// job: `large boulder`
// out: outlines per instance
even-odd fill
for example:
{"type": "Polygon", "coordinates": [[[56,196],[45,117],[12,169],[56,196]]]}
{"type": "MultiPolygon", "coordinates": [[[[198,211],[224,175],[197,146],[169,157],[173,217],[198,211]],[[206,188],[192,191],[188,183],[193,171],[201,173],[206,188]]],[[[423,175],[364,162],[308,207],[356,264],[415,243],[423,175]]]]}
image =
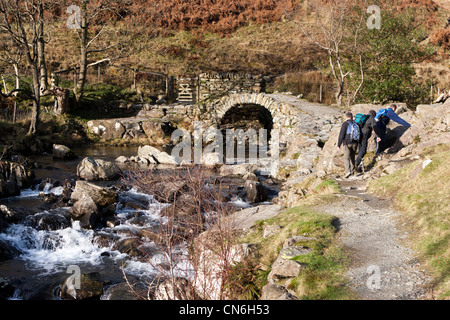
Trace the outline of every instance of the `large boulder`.
{"type": "Polygon", "coordinates": [[[412,127],[407,130],[395,124],[390,124],[389,128],[399,137],[388,151],[390,153],[394,153],[408,147],[412,155],[419,155],[425,148],[432,147],[436,145],[449,143],[450,139],[449,129],[450,127],[450,109],[442,104],[435,104],[431,105],[418,105],[415,113],[411,112],[402,114],[402,118],[411,123],[412,127]]]}
{"type": "Polygon", "coordinates": [[[94,228],[101,220],[100,211],[98,207],[95,203],[92,198],[86,195],[82,195],[84,196],[79,200],[71,207],[70,212],[72,219],[80,221],[80,226],[83,228],[90,229],[94,228]]]}
{"type": "Polygon", "coordinates": [[[17,249],[6,242],[5,242],[2,240],[0,240],[0,262],[12,259],[17,256],[21,254],[21,252],[17,249]]]}
{"type": "MultiPolygon", "coordinates": [[[[171,124],[163,121],[159,119],[154,119],[142,122],[142,128],[148,138],[154,143],[161,145],[170,137],[172,133],[175,129],[171,124]]],[[[163,116],[163,114],[160,115],[163,116]]]]}
{"type": "MultiPolygon", "coordinates": [[[[175,158],[167,153],[163,151],[161,151],[154,147],[146,145],[148,146],[145,146],[139,147],[138,152],[138,157],[143,158],[153,159],[156,163],[160,164],[173,165],[178,165],[178,164],[175,158]]],[[[150,164],[153,161],[149,160],[150,164]]]]}
{"type": "Polygon", "coordinates": [[[20,190],[21,190],[19,186],[16,182],[12,181],[5,181],[1,179],[0,180],[0,198],[4,198],[16,196],[20,195],[20,190]]]}
{"type": "Polygon", "coordinates": [[[129,119],[127,120],[122,120],[121,122],[123,126],[124,126],[126,131],[124,135],[123,134],[123,139],[141,139],[146,137],[143,129],[141,125],[141,121],[138,119],[129,119]]]}
{"type": "Polygon", "coordinates": [[[194,244],[195,258],[197,270],[197,275],[192,283],[196,293],[201,299],[214,300],[227,297],[227,293],[223,288],[224,274],[226,274],[227,269],[240,263],[253,256],[253,258],[256,251],[254,245],[248,244],[238,244],[227,248],[217,249],[221,246],[216,242],[221,240],[221,236],[210,231],[206,231],[196,238],[194,244]]]}
{"type": "Polygon", "coordinates": [[[211,152],[213,153],[207,153],[202,156],[201,161],[202,165],[203,165],[207,167],[216,167],[214,166],[223,164],[223,156],[221,153],[215,152],[211,152]]]}
{"type": "Polygon", "coordinates": [[[81,178],[88,181],[109,180],[114,180],[120,178],[122,174],[122,171],[116,163],[90,157],[87,157],[80,162],[77,168],[77,175],[81,178]]]}
{"type": "Polygon", "coordinates": [[[112,190],[105,188],[83,181],[77,181],[75,188],[71,195],[71,199],[74,204],[70,210],[70,214],[72,219],[80,221],[80,227],[87,229],[92,229],[101,223],[106,223],[106,218],[107,218],[114,214],[118,200],[118,193],[112,190]]]}
{"type": "Polygon", "coordinates": [[[101,207],[106,207],[110,205],[118,202],[118,194],[116,191],[99,186],[89,182],[83,181],[77,181],[74,190],[71,195],[71,199],[74,203],[81,199],[84,196],[88,196],[93,199],[96,204],[101,207]]]}
{"type": "Polygon", "coordinates": [[[27,160],[17,157],[13,160],[9,161],[0,161],[0,198],[15,196],[19,195],[21,189],[30,187],[34,178],[34,173],[30,165],[27,160]]]}
{"type": "Polygon", "coordinates": [[[56,211],[38,213],[38,214],[28,216],[25,220],[25,224],[32,227],[37,230],[41,230],[50,231],[63,229],[71,227],[71,223],[70,216],[65,210],[54,210],[56,211]]]}
{"type": "Polygon", "coordinates": [[[325,144],[322,152],[320,156],[319,155],[319,160],[317,164],[317,171],[318,175],[327,174],[333,173],[343,166],[342,154],[337,147],[340,128],[336,127],[331,131],[330,135],[330,139],[325,144]]]}
{"type": "MultiPolygon", "coordinates": [[[[316,169],[319,177],[343,171],[344,164],[342,151],[337,148],[338,139],[341,127],[337,126],[331,131],[329,140],[325,144],[320,155],[319,155],[316,169]]],[[[406,137],[404,132],[408,132],[408,128],[391,121],[390,121],[386,131],[387,142],[388,148],[386,152],[392,153],[397,151],[404,147],[404,141],[401,137],[406,137]],[[397,144],[397,146],[391,150],[388,149],[397,144]]],[[[401,117],[405,120],[414,125],[418,118],[412,111],[407,111],[406,107],[401,104],[397,104],[398,108],[398,113],[402,112],[401,117]]],[[[385,106],[369,105],[357,105],[352,107],[353,114],[360,113],[366,114],[372,109],[376,111],[385,106]]],[[[367,152],[375,151],[376,145],[373,134],[369,141],[367,152]]],[[[414,130],[418,130],[417,126],[414,130]]]]}
{"type": "Polygon", "coordinates": [[[284,286],[275,284],[276,283],[270,283],[268,284],[262,288],[261,300],[296,300],[297,298],[290,293],[284,286]]]}
{"type": "MultiPolygon", "coordinates": [[[[397,111],[402,119],[411,124],[411,127],[404,126],[392,121],[388,124],[386,132],[387,138],[386,161],[371,162],[376,164],[375,170],[366,171],[366,177],[371,178],[375,178],[382,174],[391,174],[397,170],[408,160],[421,155],[425,149],[441,144],[446,144],[450,143],[450,109],[444,104],[418,105],[415,111],[411,111],[401,104],[397,104],[399,107],[397,111]]],[[[330,134],[330,139],[325,145],[319,159],[317,166],[317,177],[324,177],[329,174],[337,173],[343,171],[343,158],[342,153],[337,150],[337,142],[340,128],[336,127],[330,134]]],[[[353,111],[367,112],[369,108],[376,110],[384,106],[365,106],[365,108],[357,107],[352,108],[353,111]]],[[[368,152],[372,152],[377,148],[374,139],[370,138],[369,143],[368,152]]]]}
{"type": "Polygon", "coordinates": [[[104,288],[104,283],[101,279],[100,274],[96,272],[84,274],[79,275],[79,278],[77,279],[75,274],[69,277],[62,283],[61,288],[61,298],[65,300],[76,300],[99,299],[103,292],[104,288]]]}
{"type": "Polygon", "coordinates": [[[135,238],[126,238],[120,240],[113,246],[113,250],[115,250],[128,255],[131,257],[137,257],[142,256],[144,255],[144,251],[139,248],[142,243],[141,242],[141,241],[135,238]]]}
{"type": "Polygon", "coordinates": [[[228,223],[230,223],[233,228],[237,230],[248,230],[254,226],[257,222],[275,217],[282,212],[283,208],[281,205],[261,205],[249,208],[238,211],[234,213],[227,218],[228,223]]]}
{"type": "Polygon", "coordinates": [[[26,217],[26,213],[20,212],[22,211],[12,209],[8,207],[5,205],[0,205],[0,232],[7,228],[10,224],[19,223],[26,217]]]}
{"type": "Polygon", "coordinates": [[[224,165],[220,168],[219,173],[222,176],[244,176],[255,172],[258,168],[257,164],[245,163],[244,164],[230,165],[224,165]]]}
{"type": "Polygon", "coordinates": [[[64,145],[56,144],[54,144],[53,147],[53,151],[52,153],[53,159],[60,160],[66,160],[75,159],[76,157],[76,155],[72,152],[70,148],[64,145]]]}

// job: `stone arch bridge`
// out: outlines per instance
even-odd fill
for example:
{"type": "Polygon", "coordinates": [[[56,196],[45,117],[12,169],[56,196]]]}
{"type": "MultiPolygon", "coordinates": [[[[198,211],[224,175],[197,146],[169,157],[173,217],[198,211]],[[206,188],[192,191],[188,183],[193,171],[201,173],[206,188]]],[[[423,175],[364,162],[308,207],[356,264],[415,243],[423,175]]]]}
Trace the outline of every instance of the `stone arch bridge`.
{"type": "MultiPolygon", "coordinates": [[[[307,101],[288,94],[244,93],[232,93],[205,104],[184,104],[180,103],[155,105],[145,104],[132,104],[124,102],[118,102],[110,107],[115,114],[123,114],[123,118],[95,120],[88,122],[88,129],[91,134],[105,140],[145,138],[157,131],[162,135],[170,133],[170,127],[165,127],[164,123],[170,123],[171,119],[179,118],[189,122],[200,121],[204,122],[203,127],[216,126],[220,129],[232,129],[237,123],[256,121],[264,128],[272,132],[276,130],[277,138],[281,148],[285,148],[294,143],[297,136],[301,133],[317,141],[327,141],[331,130],[336,123],[340,121],[341,111],[335,108],[307,101]]],[[[271,140],[269,146],[273,145],[271,140]]]]}
{"type": "Polygon", "coordinates": [[[291,126],[291,121],[297,115],[298,111],[294,106],[285,102],[278,101],[274,96],[260,93],[244,93],[242,94],[233,94],[225,96],[215,102],[211,103],[206,106],[207,110],[211,113],[211,120],[218,125],[223,125],[228,119],[237,120],[240,116],[246,119],[253,117],[257,120],[267,129],[279,129],[291,126]]]}

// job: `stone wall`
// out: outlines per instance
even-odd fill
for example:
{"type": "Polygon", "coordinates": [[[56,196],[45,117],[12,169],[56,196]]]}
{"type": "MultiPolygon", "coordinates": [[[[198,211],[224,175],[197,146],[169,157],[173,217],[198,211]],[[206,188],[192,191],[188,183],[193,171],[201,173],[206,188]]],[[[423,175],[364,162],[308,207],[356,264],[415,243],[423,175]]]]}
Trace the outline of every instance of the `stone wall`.
{"type": "Polygon", "coordinates": [[[216,99],[231,93],[260,93],[265,91],[264,79],[261,75],[257,75],[230,73],[203,73],[198,76],[190,78],[186,77],[179,77],[177,80],[177,99],[179,102],[190,103],[196,103],[216,99]]]}
{"type": "Polygon", "coordinates": [[[228,73],[204,73],[199,75],[199,96],[200,100],[219,98],[225,94],[234,93],[259,93],[264,92],[264,81],[262,76],[256,75],[228,73]]]}

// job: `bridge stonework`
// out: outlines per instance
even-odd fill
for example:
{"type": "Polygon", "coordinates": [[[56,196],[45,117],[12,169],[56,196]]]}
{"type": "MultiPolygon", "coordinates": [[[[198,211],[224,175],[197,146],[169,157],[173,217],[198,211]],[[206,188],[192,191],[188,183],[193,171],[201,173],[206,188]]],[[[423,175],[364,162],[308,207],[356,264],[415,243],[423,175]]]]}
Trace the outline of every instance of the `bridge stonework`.
{"type": "Polygon", "coordinates": [[[242,94],[233,94],[223,97],[208,107],[213,109],[212,110],[217,120],[220,119],[232,108],[239,105],[259,105],[267,109],[271,113],[274,123],[274,128],[279,128],[280,126],[289,125],[286,121],[290,116],[294,116],[295,114],[292,109],[291,105],[279,102],[265,94],[261,93],[254,93],[250,94],[244,93],[242,94]]]}
{"type": "Polygon", "coordinates": [[[245,107],[247,105],[256,105],[261,106],[268,110],[271,114],[273,123],[272,130],[277,130],[279,134],[280,144],[284,144],[293,133],[293,124],[299,111],[290,104],[278,101],[266,94],[262,93],[242,93],[240,94],[231,94],[223,97],[215,102],[208,105],[207,109],[211,115],[213,124],[218,125],[228,111],[237,106],[245,107]]]}
{"type": "MultiPolygon", "coordinates": [[[[176,116],[182,116],[186,117],[192,121],[203,121],[205,129],[211,125],[219,127],[225,115],[234,107],[245,108],[250,108],[257,106],[263,107],[270,113],[272,125],[270,130],[276,130],[278,134],[277,137],[281,146],[286,145],[290,138],[294,134],[299,110],[292,105],[281,101],[270,95],[262,93],[238,93],[226,95],[219,99],[204,105],[190,104],[155,105],[118,103],[115,112],[121,112],[125,117],[128,111],[138,115],[125,118],[121,118],[97,120],[89,121],[88,128],[90,133],[106,140],[110,140],[145,136],[146,131],[144,127],[152,127],[146,124],[153,124],[157,118],[160,122],[167,117],[176,116]]],[[[272,145],[273,140],[268,143],[272,145]]]]}
{"type": "Polygon", "coordinates": [[[203,73],[195,77],[178,77],[176,80],[177,86],[176,93],[178,102],[191,104],[200,103],[204,103],[208,101],[213,101],[227,93],[257,93],[264,92],[265,88],[265,83],[264,78],[260,75],[243,74],[233,73],[203,73]]]}

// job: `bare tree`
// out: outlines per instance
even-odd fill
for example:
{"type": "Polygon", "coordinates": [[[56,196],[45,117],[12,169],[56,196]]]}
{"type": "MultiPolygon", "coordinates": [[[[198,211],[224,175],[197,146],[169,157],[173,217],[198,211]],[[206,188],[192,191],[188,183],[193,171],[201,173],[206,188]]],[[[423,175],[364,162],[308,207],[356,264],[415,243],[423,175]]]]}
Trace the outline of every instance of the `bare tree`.
{"type": "Polygon", "coordinates": [[[42,91],[41,82],[46,81],[46,75],[41,73],[46,71],[44,50],[45,46],[44,33],[44,11],[45,5],[44,0],[31,0],[27,1],[11,0],[0,0],[0,30],[4,30],[16,47],[19,48],[28,66],[31,70],[32,78],[32,95],[33,105],[31,122],[28,135],[36,135],[40,111],[40,103],[42,91]]]}
{"type": "MultiPolygon", "coordinates": [[[[84,87],[85,89],[87,70],[90,64],[95,66],[96,62],[89,64],[89,56],[95,53],[105,52],[117,46],[117,44],[109,45],[102,47],[95,47],[94,44],[101,36],[105,31],[105,24],[98,32],[91,34],[91,27],[98,17],[106,13],[115,13],[119,2],[110,0],[99,0],[95,1],[89,0],[80,0],[81,5],[78,12],[75,12],[79,19],[76,23],[80,24],[75,28],[79,37],[80,47],[79,74],[74,90],[75,97],[77,102],[81,100],[84,94],[84,87]]],[[[104,58],[100,61],[105,62],[110,61],[117,58],[104,58]]]]}
{"type": "Polygon", "coordinates": [[[360,70],[361,72],[360,84],[352,94],[347,93],[347,104],[351,104],[354,100],[364,81],[363,64],[362,57],[358,52],[358,35],[363,23],[363,14],[355,18],[356,9],[364,5],[365,1],[351,0],[333,0],[327,1],[315,0],[309,3],[315,17],[313,25],[307,26],[304,22],[293,19],[297,24],[306,38],[309,42],[324,50],[327,54],[329,67],[337,85],[335,96],[336,102],[340,106],[344,97],[347,78],[352,74],[346,67],[344,62],[343,51],[350,47],[353,54],[359,55],[360,70]],[[355,40],[350,43],[349,39],[355,40]]]}
{"type": "MultiPolygon", "coordinates": [[[[19,67],[22,61],[22,56],[23,58],[22,51],[16,45],[12,40],[9,45],[5,42],[0,45],[0,50],[1,54],[0,57],[0,61],[2,61],[8,66],[12,65],[14,72],[15,82],[15,86],[13,94],[16,98],[21,88],[20,83],[20,76],[19,67]]],[[[17,122],[16,121],[17,102],[18,101],[14,100],[13,123],[17,122]]],[[[4,82],[5,95],[8,91],[5,83],[4,82]]]]}
{"type": "MultiPolygon", "coordinates": [[[[12,66],[14,70],[15,82],[15,89],[20,90],[20,80],[19,67],[23,57],[22,52],[16,45],[12,40],[10,43],[4,42],[0,45],[0,50],[1,54],[0,57],[0,61],[3,61],[7,66],[12,66]]],[[[18,95],[16,91],[14,95],[18,95]]]]}
{"type": "Polygon", "coordinates": [[[46,61],[45,54],[45,47],[48,42],[50,42],[50,37],[48,33],[46,35],[45,32],[44,12],[45,8],[42,1],[39,5],[40,7],[38,12],[38,16],[34,23],[37,27],[37,60],[40,76],[40,86],[41,94],[47,94],[48,84],[48,78],[46,61]],[[45,38],[47,35],[47,40],[45,38]]]}

